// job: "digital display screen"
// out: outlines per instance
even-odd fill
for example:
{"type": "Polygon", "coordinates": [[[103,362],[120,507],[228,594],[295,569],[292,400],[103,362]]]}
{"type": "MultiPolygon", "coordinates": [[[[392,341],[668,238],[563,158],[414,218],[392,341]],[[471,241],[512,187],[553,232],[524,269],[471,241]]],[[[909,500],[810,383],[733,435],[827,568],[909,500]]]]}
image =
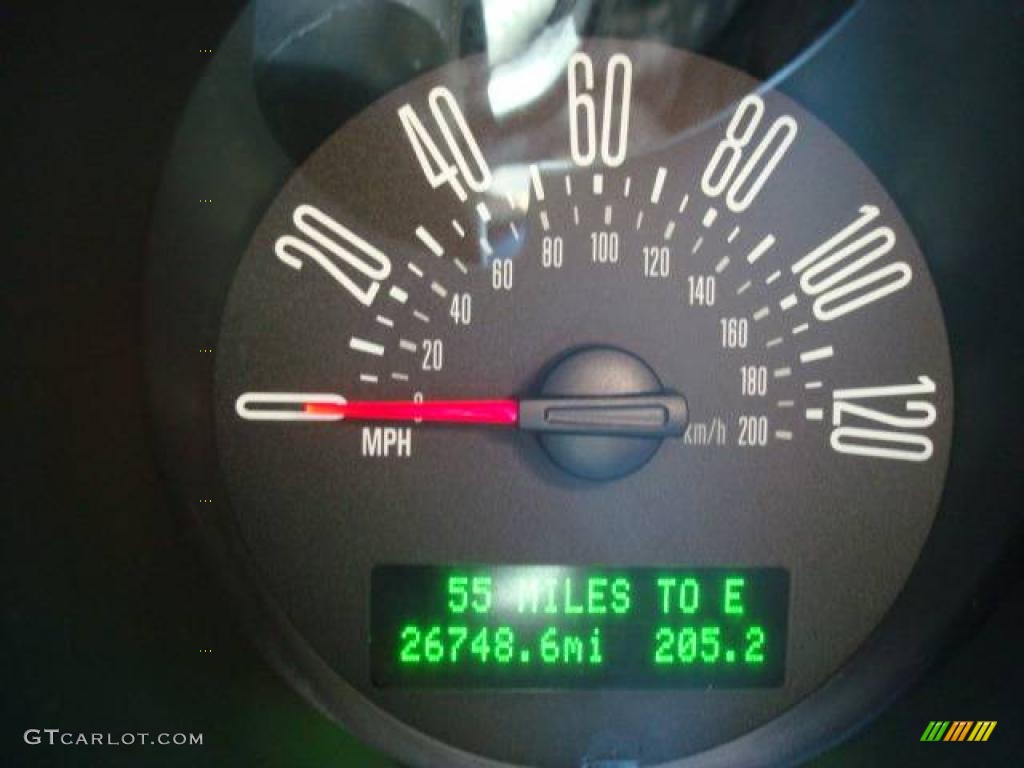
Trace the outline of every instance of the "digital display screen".
{"type": "Polygon", "coordinates": [[[788,572],[779,568],[628,568],[537,566],[454,566],[390,565],[374,568],[371,592],[371,665],[374,684],[381,687],[524,688],[773,687],[784,680],[789,583],[788,572]]]}

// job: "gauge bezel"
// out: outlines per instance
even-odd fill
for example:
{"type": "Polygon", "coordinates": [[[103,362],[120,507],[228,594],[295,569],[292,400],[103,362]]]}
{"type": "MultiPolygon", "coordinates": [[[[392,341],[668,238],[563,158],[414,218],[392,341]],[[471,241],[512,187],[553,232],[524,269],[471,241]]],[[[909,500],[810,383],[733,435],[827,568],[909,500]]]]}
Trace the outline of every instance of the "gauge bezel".
{"type": "MultiPolygon", "coordinates": [[[[212,358],[195,355],[196,347],[213,345],[231,278],[254,226],[293,166],[262,125],[250,67],[251,18],[246,14],[235,26],[197,91],[176,140],[154,224],[148,280],[153,289],[148,316],[150,386],[163,463],[234,594],[254,635],[279,671],[316,706],[372,744],[412,764],[475,766],[498,764],[449,747],[419,733],[367,701],[313,653],[266,594],[230,517],[200,506],[199,497],[228,498],[219,475],[213,423],[212,358]],[[228,148],[215,154],[217,163],[174,162],[210,144],[228,148]],[[194,207],[196,188],[219,200],[216,213],[194,207]]],[[[679,761],[672,765],[769,765],[801,756],[840,737],[910,680],[940,648],[948,630],[972,590],[988,573],[1001,541],[972,542],[978,557],[965,561],[958,530],[965,520],[970,487],[966,470],[971,452],[982,451],[991,437],[972,430],[958,401],[954,410],[954,443],[944,500],[929,540],[905,589],[874,635],[838,674],[786,714],[732,742],[679,761]],[[951,585],[948,563],[960,562],[974,570],[961,569],[951,585]]],[[[944,304],[948,325],[964,320],[948,300],[944,304]]],[[[941,264],[931,263],[937,286],[942,290],[941,264]]],[[[914,225],[922,242],[928,236],[914,225]]]]}

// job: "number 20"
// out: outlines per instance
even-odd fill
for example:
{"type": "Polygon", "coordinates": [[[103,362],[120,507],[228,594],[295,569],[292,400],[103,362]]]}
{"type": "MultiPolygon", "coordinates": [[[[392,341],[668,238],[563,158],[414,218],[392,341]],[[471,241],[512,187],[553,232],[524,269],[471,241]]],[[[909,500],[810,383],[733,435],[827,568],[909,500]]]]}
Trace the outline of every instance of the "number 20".
{"type": "Polygon", "coordinates": [[[298,206],[293,213],[293,222],[303,237],[289,234],[279,237],[275,244],[275,251],[280,261],[295,270],[301,270],[303,265],[302,256],[314,262],[364,306],[371,306],[378,292],[381,283],[391,273],[391,262],[386,255],[330,216],[312,205],[304,204],[298,206]]]}

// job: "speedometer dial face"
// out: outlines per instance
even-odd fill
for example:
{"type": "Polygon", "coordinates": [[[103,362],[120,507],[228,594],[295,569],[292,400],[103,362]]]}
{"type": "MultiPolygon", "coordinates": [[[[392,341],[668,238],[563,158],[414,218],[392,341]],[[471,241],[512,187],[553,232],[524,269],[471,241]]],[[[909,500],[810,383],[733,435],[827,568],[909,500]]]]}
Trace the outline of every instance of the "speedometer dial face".
{"type": "Polygon", "coordinates": [[[394,92],[337,131],[293,176],[264,215],[238,268],[223,316],[216,368],[217,439],[235,525],[268,593],[328,675],[430,737],[494,759],[544,765],[579,764],[599,734],[614,734],[652,763],[677,758],[739,736],[787,709],[837,671],[880,621],[910,574],[935,517],[949,451],[952,393],[944,323],[925,262],[900,212],[869,171],[831,131],[789,99],[716,62],[654,44],[589,41],[551,72],[489,66],[479,57],[451,64],[394,92]],[[499,731],[471,727],[482,720],[502,723],[499,731]]]}

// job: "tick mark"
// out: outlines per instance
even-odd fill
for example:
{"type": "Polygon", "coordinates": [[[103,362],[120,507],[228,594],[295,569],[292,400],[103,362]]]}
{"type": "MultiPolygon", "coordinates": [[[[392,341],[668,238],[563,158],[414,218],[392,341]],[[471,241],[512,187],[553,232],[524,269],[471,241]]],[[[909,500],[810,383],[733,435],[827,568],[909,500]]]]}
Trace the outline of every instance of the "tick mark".
{"type": "Polygon", "coordinates": [[[351,337],[349,343],[350,349],[379,357],[384,354],[385,348],[383,345],[363,339],[359,337],[351,337]]]}
{"type": "Polygon", "coordinates": [[[422,226],[418,226],[416,232],[416,236],[435,256],[440,257],[444,254],[444,250],[434,237],[422,226]]]}
{"type": "Polygon", "coordinates": [[[832,346],[826,346],[807,351],[800,354],[800,359],[802,363],[809,363],[830,358],[834,355],[834,350],[832,346]]]}
{"type": "Polygon", "coordinates": [[[757,244],[747,257],[747,259],[750,264],[754,264],[762,255],[774,245],[775,239],[773,235],[768,235],[757,244]]]}
{"type": "Polygon", "coordinates": [[[659,167],[657,171],[651,195],[651,203],[655,205],[659,204],[662,191],[667,171],[666,167],[659,167]]]}
{"type": "Polygon", "coordinates": [[[530,165],[530,172],[534,195],[537,201],[542,201],[545,199],[543,186],[538,166],[535,164],[530,165]]]}

